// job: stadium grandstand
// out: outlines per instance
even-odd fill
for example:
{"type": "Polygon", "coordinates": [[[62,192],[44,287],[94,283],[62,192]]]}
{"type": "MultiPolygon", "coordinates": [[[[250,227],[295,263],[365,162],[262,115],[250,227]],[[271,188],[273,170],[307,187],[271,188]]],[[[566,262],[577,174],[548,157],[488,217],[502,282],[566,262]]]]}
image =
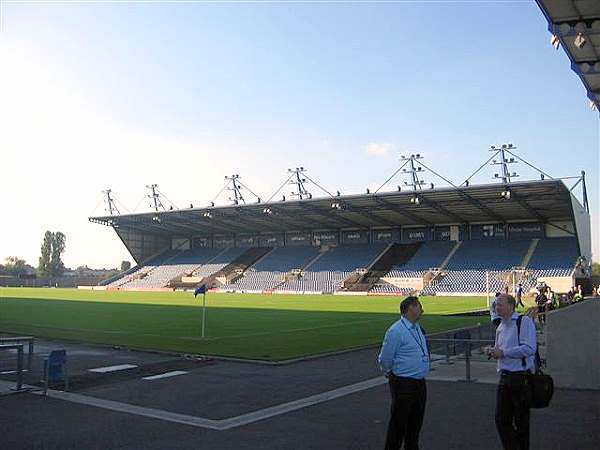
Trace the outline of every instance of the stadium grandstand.
{"type": "Polygon", "coordinates": [[[600,2],[593,0],[536,0],[537,3],[548,23],[548,29],[551,34],[551,43],[556,49],[563,48],[571,63],[571,68],[580,78],[586,90],[591,109],[600,112],[600,2]]]}
{"type": "Polygon", "coordinates": [[[108,190],[109,215],[89,218],[92,222],[112,227],[138,264],[130,270],[104,283],[106,289],[157,290],[192,289],[203,284],[220,292],[392,295],[419,292],[425,295],[473,295],[498,291],[522,283],[528,291],[541,281],[566,289],[572,285],[575,277],[586,276],[585,266],[591,259],[590,219],[584,172],[569,189],[564,179],[555,179],[542,172],[539,179],[515,182],[508,165],[515,161],[512,144],[493,149],[500,158],[500,172],[495,183],[470,185],[468,179],[459,186],[435,187],[419,178],[426,169],[439,176],[425,165],[420,155],[404,156],[401,168],[411,181],[393,192],[369,192],[359,195],[331,195],[314,198],[305,187],[307,177],[303,168],[294,169],[286,182],[296,185],[298,199],[246,203],[241,194],[239,175],[226,178],[234,194],[231,205],[168,210],[162,206],[156,185],[149,186],[155,207],[153,213],[117,214],[108,190]],[[582,204],[572,192],[579,183],[584,191],[582,204]]]}

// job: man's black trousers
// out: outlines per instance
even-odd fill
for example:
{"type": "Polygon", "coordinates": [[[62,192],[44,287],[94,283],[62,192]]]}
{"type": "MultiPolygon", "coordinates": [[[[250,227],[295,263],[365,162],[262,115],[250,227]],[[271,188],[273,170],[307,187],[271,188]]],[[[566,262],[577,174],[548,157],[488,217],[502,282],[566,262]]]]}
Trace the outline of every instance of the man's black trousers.
{"type": "Polygon", "coordinates": [[[528,375],[524,373],[516,373],[502,373],[497,392],[497,398],[495,419],[498,432],[504,449],[507,450],[529,450],[530,398],[531,392],[528,383],[528,375]]]}
{"type": "Polygon", "coordinates": [[[389,376],[389,385],[392,399],[391,410],[391,415],[387,432],[385,450],[397,450],[401,448],[404,441],[406,450],[419,450],[418,441],[424,415],[426,402],[426,387],[425,380],[419,380],[411,378],[398,377],[392,374],[389,376]]]}

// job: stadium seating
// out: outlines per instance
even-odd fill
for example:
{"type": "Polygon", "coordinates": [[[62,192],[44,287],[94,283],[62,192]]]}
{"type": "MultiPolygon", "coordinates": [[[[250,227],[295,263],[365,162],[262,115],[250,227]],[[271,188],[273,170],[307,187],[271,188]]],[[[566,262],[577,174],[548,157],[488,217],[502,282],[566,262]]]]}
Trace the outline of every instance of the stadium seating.
{"type": "Polygon", "coordinates": [[[556,238],[540,240],[529,262],[527,268],[530,275],[528,280],[523,284],[526,291],[535,286],[538,278],[547,277],[561,277],[570,276],[574,268],[577,259],[579,255],[578,246],[576,238],[556,238]]]}
{"type": "Polygon", "coordinates": [[[402,265],[393,267],[385,277],[404,278],[422,277],[427,270],[435,267],[439,267],[455,245],[454,241],[435,241],[433,242],[424,242],[411,259],[406,263],[402,265]]]}
{"type": "Polygon", "coordinates": [[[294,269],[301,269],[319,255],[319,248],[310,246],[290,246],[288,247],[277,247],[260,260],[244,273],[242,277],[230,284],[223,286],[224,289],[239,290],[264,290],[273,289],[278,285],[284,282],[286,273],[294,269]]]}
{"type": "Polygon", "coordinates": [[[197,249],[181,250],[169,250],[148,262],[138,270],[108,285],[109,286],[132,289],[133,288],[160,288],[168,285],[171,280],[191,273],[200,266],[205,264],[211,261],[227,251],[226,249],[198,248],[197,249]]]}
{"type": "Polygon", "coordinates": [[[516,266],[520,266],[532,240],[473,240],[471,241],[464,241],[450,260],[446,269],[447,275],[424,289],[423,294],[429,294],[440,292],[485,292],[487,284],[486,273],[489,277],[490,291],[501,291],[508,282],[503,278],[507,271],[516,266]]]}
{"type": "MultiPolygon", "coordinates": [[[[254,249],[260,252],[247,265],[238,270],[246,269],[243,275],[222,288],[239,291],[260,291],[267,290],[333,293],[341,289],[344,281],[352,275],[356,278],[357,269],[368,269],[388,247],[388,244],[347,244],[330,247],[296,246],[254,249]]],[[[429,283],[420,293],[424,295],[434,295],[441,292],[485,292],[487,275],[491,291],[499,291],[512,282],[512,269],[521,266],[534,240],[475,240],[462,242],[441,272],[429,283]]],[[[187,250],[169,250],[147,262],[136,270],[109,284],[108,287],[137,288],[158,288],[166,286],[173,280],[184,275],[191,275],[203,278],[216,274],[248,252],[247,248],[199,248],[187,250]]],[[[526,290],[535,285],[539,277],[570,276],[579,253],[576,238],[549,238],[539,240],[532,254],[525,272],[517,272],[516,282],[522,282],[526,290]]],[[[383,278],[422,278],[432,267],[439,267],[447,259],[456,243],[452,241],[423,242],[401,263],[391,267],[383,278]]],[[[382,280],[377,281],[378,274],[371,284],[371,293],[378,294],[394,293],[403,294],[410,292],[410,288],[399,288],[382,280]]]]}
{"type": "Polygon", "coordinates": [[[276,289],[281,290],[302,291],[332,293],[340,289],[343,281],[357,269],[364,269],[370,266],[377,256],[381,254],[387,246],[386,244],[349,244],[334,247],[325,252],[311,265],[304,270],[301,277],[296,280],[288,280],[276,289]]]}

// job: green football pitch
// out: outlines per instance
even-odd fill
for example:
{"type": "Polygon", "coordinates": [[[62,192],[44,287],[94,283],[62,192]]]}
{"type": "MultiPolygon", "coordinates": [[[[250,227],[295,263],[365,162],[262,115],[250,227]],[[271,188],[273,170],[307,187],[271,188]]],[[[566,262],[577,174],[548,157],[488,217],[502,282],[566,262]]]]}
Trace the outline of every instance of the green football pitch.
{"type": "MultiPolygon", "coordinates": [[[[371,345],[379,344],[387,328],[399,318],[398,308],[401,297],[297,295],[206,294],[206,338],[201,338],[202,296],[195,299],[190,292],[137,292],[91,291],[71,289],[0,288],[0,333],[19,334],[89,343],[116,345],[132,348],[168,351],[190,354],[214,355],[274,361],[371,345]]],[[[487,309],[485,297],[421,297],[425,313],[421,323],[429,333],[473,325],[488,318],[450,315],[487,309]]]]}

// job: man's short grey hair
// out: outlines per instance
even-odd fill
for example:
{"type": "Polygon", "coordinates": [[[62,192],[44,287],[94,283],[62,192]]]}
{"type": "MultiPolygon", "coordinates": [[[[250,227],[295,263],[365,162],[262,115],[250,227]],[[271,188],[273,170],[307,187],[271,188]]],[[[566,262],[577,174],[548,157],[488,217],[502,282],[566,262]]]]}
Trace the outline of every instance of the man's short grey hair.
{"type": "Polygon", "coordinates": [[[508,294],[502,294],[496,299],[499,300],[505,298],[509,306],[512,306],[513,309],[516,309],[516,301],[515,299],[512,295],[508,294]]]}
{"type": "Polygon", "coordinates": [[[411,306],[419,303],[419,301],[418,297],[414,296],[408,296],[401,302],[400,306],[400,310],[401,314],[405,314],[411,306]]]}

